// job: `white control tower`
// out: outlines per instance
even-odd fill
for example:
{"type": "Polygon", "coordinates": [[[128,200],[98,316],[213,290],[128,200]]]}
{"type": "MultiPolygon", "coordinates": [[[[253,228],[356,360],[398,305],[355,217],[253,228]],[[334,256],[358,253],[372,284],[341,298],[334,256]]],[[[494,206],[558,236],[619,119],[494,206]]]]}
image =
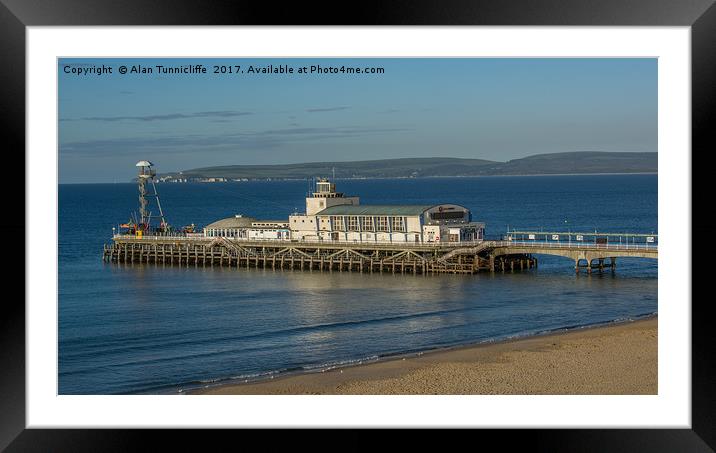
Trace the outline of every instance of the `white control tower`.
{"type": "Polygon", "coordinates": [[[359,197],[352,196],[347,198],[343,193],[336,192],[335,184],[331,182],[326,178],[317,179],[315,191],[306,198],[306,215],[313,215],[331,206],[344,205],[359,205],[359,197]]]}

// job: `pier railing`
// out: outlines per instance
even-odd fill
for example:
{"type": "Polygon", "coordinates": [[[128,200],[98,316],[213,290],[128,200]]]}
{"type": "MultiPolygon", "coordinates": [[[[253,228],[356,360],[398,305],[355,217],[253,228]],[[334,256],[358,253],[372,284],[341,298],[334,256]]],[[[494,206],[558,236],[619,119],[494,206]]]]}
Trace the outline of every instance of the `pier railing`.
{"type": "Polygon", "coordinates": [[[562,249],[567,248],[571,249],[592,250],[657,250],[659,246],[655,244],[633,243],[607,243],[603,244],[591,242],[561,241],[545,241],[529,240],[525,241],[507,240],[499,241],[488,241],[493,243],[495,247],[517,246],[522,247],[547,248],[557,248],[562,249]]]}
{"type": "Polygon", "coordinates": [[[532,231],[508,230],[506,234],[501,235],[498,239],[502,240],[543,242],[550,243],[555,242],[559,243],[563,242],[574,243],[621,245],[624,244],[635,245],[644,244],[650,246],[655,246],[658,242],[658,234],[652,233],[599,232],[559,231],[532,231]]]}
{"type": "MultiPolygon", "coordinates": [[[[439,248],[474,247],[480,245],[486,245],[490,247],[508,247],[512,246],[540,248],[595,250],[658,250],[658,244],[634,243],[597,243],[589,241],[566,241],[518,240],[494,240],[450,242],[371,242],[331,240],[321,241],[305,241],[285,239],[247,239],[225,238],[231,242],[238,244],[264,244],[269,245],[284,244],[288,246],[306,246],[310,247],[331,246],[368,246],[372,248],[394,248],[398,246],[402,248],[424,248],[428,247],[439,248]]],[[[166,235],[137,237],[133,235],[115,235],[113,239],[147,242],[163,242],[174,239],[178,240],[210,243],[217,237],[166,235]]]]}
{"type": "MultiPolygon", "coordinates": [[[[371,242],[354,240],[348,241],[335,240],[313,241],[282,239],[241,239],[225,237],[226,240],[236,244],[260,244],[273,245],[282,244],[286,246],[310,247],[331,246],[368,246],[372,248],[394,248],[397,246],[403,248],[409,248],[414,247],[419,248],[432,247],[437,248],[454,247],[458,247],[482,244],[485,241],[459,242],[386,242],[382,241],[371,242]]],[[[125,235],[117,234],[112,237],[116,240],[147,242],[164,242],[174,240],[201,242],[209,243],[217,239],[216,237],[168,235],[150,236],[144,236],[140,237],[132,235],[125,235]]]]}

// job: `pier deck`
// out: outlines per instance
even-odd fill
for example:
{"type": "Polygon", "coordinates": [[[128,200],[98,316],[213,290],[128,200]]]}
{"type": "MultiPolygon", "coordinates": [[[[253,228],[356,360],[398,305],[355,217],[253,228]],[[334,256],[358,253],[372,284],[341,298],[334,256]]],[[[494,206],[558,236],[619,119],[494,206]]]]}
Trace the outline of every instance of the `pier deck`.
{"type": "Polygon", "coordinates": [[[148,263],[203,266],[224,266],[332,271],[377,272],[422,274],[435,273],[467,273],[525,270],[538,266],[535,254],[556,255],[574,259],[576,271],[609,268],[614,272],[617,257],[637,257],[658,259],[657,246],[630,244],[625,245],[527,241],[484,241],[472,243],[367,243],[330,241],[318,242],[263,240],[235,240],[221,237],[147,236],[115,235],[112,244],[104,246],[103,261],[122,263],[148,263]]]}

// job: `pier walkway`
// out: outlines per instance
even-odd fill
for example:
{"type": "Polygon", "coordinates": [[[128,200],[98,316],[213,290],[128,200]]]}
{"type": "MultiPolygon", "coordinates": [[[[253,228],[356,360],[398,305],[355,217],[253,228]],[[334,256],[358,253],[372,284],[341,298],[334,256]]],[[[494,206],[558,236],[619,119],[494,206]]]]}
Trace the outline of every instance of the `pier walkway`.
{"type": "Polygon", "coordinates": [[[647,235],[620,233],[600,234],[525,232],[509,232],[503,239],[476,242],[406,243],[367,243],[332,241],[248,240],[195,236],[152,236],[114,235],[112,244],[104,246],[103,259],[108,262],[129,263],[149,263],[206,266],[230,266],[268,268],[284,268],[308,270],[409,273],[417,274],[438,273],[466,273],[525,270],[537,266],[535,255],[553,255],[573,259],[576,272],[609,269],[615,271],[617,257],[632,257],[658,259],[658,248],[655,235],[647,235]]]}

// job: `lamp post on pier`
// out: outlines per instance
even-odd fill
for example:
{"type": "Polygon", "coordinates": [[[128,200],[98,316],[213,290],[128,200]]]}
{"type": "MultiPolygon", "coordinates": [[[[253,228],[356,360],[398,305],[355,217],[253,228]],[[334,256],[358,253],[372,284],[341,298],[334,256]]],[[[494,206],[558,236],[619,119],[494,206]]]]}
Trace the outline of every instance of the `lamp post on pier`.
{"type": "MultiPolygon", "coordinates": [[[[568,246],[572,247],[571,246],[571,229],[568,225],[568,246]]],[[[569,224],[568,223],[567,219],[564,220],[565,224],[569,224]]]]}

